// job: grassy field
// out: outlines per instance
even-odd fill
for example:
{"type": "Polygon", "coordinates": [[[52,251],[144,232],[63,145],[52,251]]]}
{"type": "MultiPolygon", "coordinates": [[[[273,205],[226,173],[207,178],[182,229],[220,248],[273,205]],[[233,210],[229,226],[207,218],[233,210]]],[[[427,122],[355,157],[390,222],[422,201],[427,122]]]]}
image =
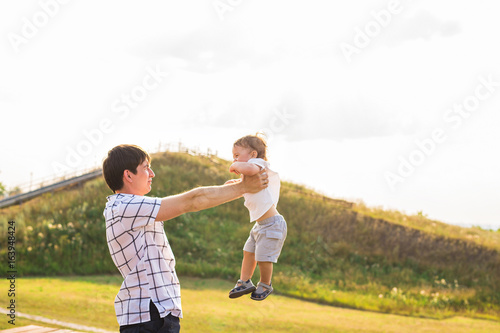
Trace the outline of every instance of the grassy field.
{"type": "MultiPolygon", "coordinates": [[[[285,216],[288,226],[288,235],[272,280],[284,295],[338,307],[428,318],[441,319],[459,316],[500,321],[500,251],[500,231],[456,227],[428,219],[423,212],[412,217],[396,211],[387,211],[324,196],[297,184],[283,182],[278,209],[285,216]]],[[[19,277],[38,276],[81,276],[115,274],[117,270],[111,259],[105,236],[105,225],[102,213],[107,195],[112,194],[102,179],[96,179],[77,186],[46,194],[25,203],[0,210],[0,245],[0,257],[7,258],[7,221],[14,220],[16,227],[16,265],[19,277]]],[[[177,260],[177,270],[180,276],[191,276],[203,278],[219,278],[232,283],[239,276],[243,246],[252,225],[248,221],[248,212],[243,204],[243,198],[220,206],[195,213],[186,214],[165,222],[164,228],[177,260]]],[[[153,156],[152,165],[156,175],[151,195],[161,197],[183,192],[197,186],[221,184],[232,176],[228,171],[230,162],[213,157],[193,156],[181,153],[160,153],[153,156]]]]}
{"type": "MultiPolygon", "coordinates": [[[[182,332],[302,332],[412,332],[500,332],[500,322],[457,317],[440,320],[402,316],[338,308],[300,300],[274,294],[264,302],[255,302],[246,297],[234,300],[227,298],[227,292],[233,285],[229,282],[217,279],[181,278],[184,318],[181,322],[182,332]]],[[[114,314],[113,301],[122,280],[120,276],[93,276],[87,277],[43,278],[22,278],[17,280],[17,311],[52,319],[114,331],[118,328],[114,314]]],[[[16,318],[16,327],[37,323],[21,318],[16,318]]],[[[5,318],[0,323],[0,329],[12,328],[5,318]]],[[[6,293],[0,293],[0,302],[5,305],[8,301],[6,293]]]]}

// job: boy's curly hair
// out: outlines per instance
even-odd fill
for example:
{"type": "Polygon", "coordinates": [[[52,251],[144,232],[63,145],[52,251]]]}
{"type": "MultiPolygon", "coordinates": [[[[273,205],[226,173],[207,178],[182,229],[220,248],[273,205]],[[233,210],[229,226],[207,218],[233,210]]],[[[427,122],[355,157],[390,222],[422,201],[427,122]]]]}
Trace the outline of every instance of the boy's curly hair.
{"type": "Polygon", "coordinates": [[[239,139],[234,142],[233,146],[238,146],[251,149],[257,151],[257,158],[261,158],[267,161],[267,144],[263,133],[258,133],[255,135],[248,135],[243,137],[239,139]]]}

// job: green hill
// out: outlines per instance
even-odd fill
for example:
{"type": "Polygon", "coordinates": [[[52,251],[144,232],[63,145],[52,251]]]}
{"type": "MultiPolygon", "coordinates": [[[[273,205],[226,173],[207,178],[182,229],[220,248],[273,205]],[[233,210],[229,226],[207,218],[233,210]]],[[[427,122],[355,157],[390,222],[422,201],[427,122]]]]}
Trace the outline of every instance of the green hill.
{"type": "MultiPolygon", "coordinates": [[[[322,196],[302,186],[283,182],[278,210],[287,218],[288,236],[273,279],[277,292],[282,294],[338,306],[401,314],[439,318],[458,314],[500,320],[500,233],[473,228],[461,228],[430,220],[421,215],[408,216],[392,211],[385,211],[322,196]]],[[[102,213],[109,190],[102,179],[96,179],[81,186],[45,195],[19,206],[0,210],[2,235],[0,255],[6,257],[7,221],[12,219],[16,221],[17,268],[20,275],[70,275],[117,274],[109,255],[105,238],[105,226],[102,213]]],[[[186,214],[165,223],[166,232],[176,256],[179,276],[218,277],[233,281],[238,277],[242,254],[242,248],[251,227],[243,203],[240,199],[215,208],[196,213],[186,214]]],[[[178,153],[160,153],[153,155],[152,167],[156,175],[150,196],[163,196],[180,193],[197,186],[220,184],[232,176],[228,173],[229,161],[178,153]]]]}

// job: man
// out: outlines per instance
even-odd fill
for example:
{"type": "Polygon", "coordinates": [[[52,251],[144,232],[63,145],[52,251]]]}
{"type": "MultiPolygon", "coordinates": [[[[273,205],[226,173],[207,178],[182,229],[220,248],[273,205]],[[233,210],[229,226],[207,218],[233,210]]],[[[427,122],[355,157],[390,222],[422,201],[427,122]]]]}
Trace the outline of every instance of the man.
{"type": "Polygon", "coordinates": [[[151,160],[149,154],[136,145],[119,145],[110,150],[103,164],[103,174],[109,188],[116,194],[109,196],[104,212],[106,223],[106,233],[108,245],[112,259],[122,275],[124,280],[115,299],[115,309],[121,332],[163,332],[167,333],[180,331],[179,319],[182,315],[179,281],[175,269],[175,259],[163,228],[163,221],[171,219],[187,212],[194,212],[213,207],[240,197],[245,193],[255,193],[267,187],[268,179],[265,170],[252,177],[244,177],[242,182],[220,186],[200,187],[184,193],[163,198],[154,198],[144,196],[151,191],[152,180],[155,176],[150,164],[151,160]]]}

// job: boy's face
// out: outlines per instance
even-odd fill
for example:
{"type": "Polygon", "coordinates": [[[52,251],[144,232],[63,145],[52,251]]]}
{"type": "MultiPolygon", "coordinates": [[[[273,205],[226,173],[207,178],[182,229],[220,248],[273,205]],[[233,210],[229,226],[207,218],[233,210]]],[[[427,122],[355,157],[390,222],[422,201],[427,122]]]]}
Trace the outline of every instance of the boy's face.
{"type": "Polygon", "coordinates": [[[233,146],[233,156],[234,162],[247,162],[249,159],[257,157],[257,152],[254,150],[249,149],[251,148],[247,148],[239,146],[233,146]]]}
{"type": "Polygon", "coordinates": [[[152,169],[148,160],[144,160],[136,169],[136,175],[129,171],[128,175],[132,180],[132,185],[134,192],[133,194],[141,195],[145,195],[151,191],[152,179],[155,175],[152,169]]]}

